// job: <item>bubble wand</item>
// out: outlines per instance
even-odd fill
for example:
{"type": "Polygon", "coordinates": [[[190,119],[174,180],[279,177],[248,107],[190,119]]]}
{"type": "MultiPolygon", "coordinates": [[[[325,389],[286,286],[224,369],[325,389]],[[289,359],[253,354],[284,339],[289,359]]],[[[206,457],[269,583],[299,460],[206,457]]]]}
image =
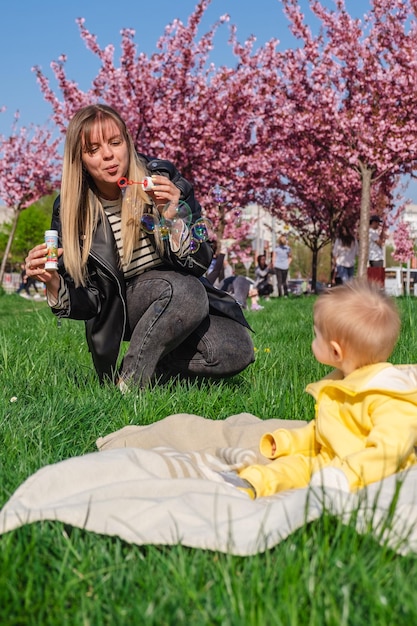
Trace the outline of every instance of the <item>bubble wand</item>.
{"type": "Polygon", "coordinates": [[[154,181],[153,183],[152,177],[148,176],[142,181],[136,181],[130,180],[126,177],[123,177],[118,180],[117,183],[120,189],[125,189],[127,186],[135,184],[143,185],[144,190],[152,190],[155,186],[154,181]]]}

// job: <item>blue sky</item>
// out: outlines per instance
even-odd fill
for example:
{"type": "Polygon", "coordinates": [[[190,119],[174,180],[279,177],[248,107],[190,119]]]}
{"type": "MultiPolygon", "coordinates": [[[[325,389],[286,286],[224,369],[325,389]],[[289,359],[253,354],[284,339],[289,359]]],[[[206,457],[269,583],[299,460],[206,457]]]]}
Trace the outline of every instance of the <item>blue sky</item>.
{"type": "MultiPolygon", "coordinates": [[[[153,4],[142,0],[126,0],[119,2],[112,0],[72,0],[61,2],[54,0],[9,0],[2,5],[0,28],[0,106],[6,106],[8,111],[0,114],[0,134],[9,135],[14,113],[19,108],[22,125],[45,124],[51,112],[50,106],[44,101],[31,68],[38,64],[51,80],[52,88],[56,87],[49,64],[63,53],[67,55],[67,76],[76,81],[82,89],[87,89],[97,72],[98,66],[95,56],[84,47],[75,20],[84,16],[88,30],[96,35],[101,48],[110,43],[115,45],[117,60],[120,53],[120,29],[127,27],[136,30],[135,40],[138,50],[150,54],[154,51],[158,38],[163,34],[165,26],[177,17],[185,24],[196,5],[196,0],[159,0],[153,4]]],[[[255,34],[260,45],[272,38],[278,38],[285,47],[290,41],[288,23],[283,14],[280,0],[212,0],[203,20],[202,29],[204,33],[223,13],[228,13],[238,29],[238,39],[242,42],[250,35],[255,34]]],[[[212,59],[218,65],[233,65],[234,59],[227,42],[228,36],[228,26],[223,26],[216,36],[212,59]]],[[[359,15],[366,11],[367,0],[346,0],[358,12],[358,3],[362,5],[359,15]]],[[[308,7],[308,0],[302,0],[302,5],[308,7]]],[[[333,0],[325,0],[326,4],[332,5],[333,0]]]]}

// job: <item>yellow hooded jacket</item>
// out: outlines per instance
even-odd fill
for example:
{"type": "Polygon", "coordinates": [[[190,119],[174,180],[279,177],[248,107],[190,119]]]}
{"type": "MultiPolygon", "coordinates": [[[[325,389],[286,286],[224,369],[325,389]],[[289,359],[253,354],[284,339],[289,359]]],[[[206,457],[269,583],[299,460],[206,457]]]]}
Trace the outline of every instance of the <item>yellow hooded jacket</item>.
{"type": "Polygon", "coordinates": [[[334,467],[344,472],[351,490],[355,490],[406,468],[417,462],[414,448],[417,443],[417,365],[406,365],[394,366],[386,362],[359,368],[344,378],[338,369],[322,380],[308,385],[306,389],[316,400],[316,418],[303,427],[291,430],[279,429],[262,437],[260,443],[260,452],[273,461],[266,465],[252,465],[238,473],[253,485],[258,496],[271,494],[290,488],[305,487],[314,473],[324,467],[334,467]],[[274,442],[276,451],[272,452],[274,442]]]}

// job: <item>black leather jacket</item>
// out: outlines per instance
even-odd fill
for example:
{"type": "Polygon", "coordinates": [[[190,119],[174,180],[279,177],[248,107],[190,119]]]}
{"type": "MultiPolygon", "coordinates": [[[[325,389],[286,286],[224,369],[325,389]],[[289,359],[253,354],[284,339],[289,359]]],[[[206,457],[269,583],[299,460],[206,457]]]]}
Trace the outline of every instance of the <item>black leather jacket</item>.
{"type": "MultiPolygon", "coordinates": [[[[64,278],[70,294],[70,309],[65,311],[52,308],[52,312],[57,316],[85,321],[87,342],[100,380],[107,376],[113,378],[122,340],[129,341],[131,334],[127,317],[125,282],[120,266],[118,251],[110,225],[106,217],[103,223],[99,223],[94,235],[87,265],[86,287],[75,287],[74,282],[65,269],[63,254],[60,259],[58,271],[64,278]]],[[[170,249],[168,242],[164,242],[165,248],[163,258],[164,263],[186,273],[200,277],[206,272],[210,264],[212,256],[211,246],[206,242],[202,243],[196,252],[180,260],[170,249]]],[[[161,174],[169,177],[181,192],[181,199],[187,202],[192,212],[192,223],[201,217],[201,207],[195,198],[192,185],[184,179],[169,161],[154,159],[150,160],[146,159],[148,171],[152,174],[161,174]]],[[[54,202],[51,228],[58,230],[61,247],[60,196],[54,202]]]]}

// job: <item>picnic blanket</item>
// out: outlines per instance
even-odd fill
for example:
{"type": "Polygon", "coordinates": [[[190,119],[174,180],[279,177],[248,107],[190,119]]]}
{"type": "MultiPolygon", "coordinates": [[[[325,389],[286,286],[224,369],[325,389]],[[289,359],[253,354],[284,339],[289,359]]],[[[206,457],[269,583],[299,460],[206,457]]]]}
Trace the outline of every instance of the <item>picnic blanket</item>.
{"type": "Polygon", "coordinates": [[[180,544],[190,547],[220,551],[238,555],[251,555],[271,548],[308,522],[318,519],[326,509],[346,523],[354,523],[358,532],[373,532],[377,541],[384,542],[401,554],[417,551],[417,467],[374,484],[354,494],[331,488],[313,488],[292,490],[252,501],[248,496],[224,481],[219,472],[238,468],[253,462],[266,462],[257,451],[261,434],[279,427],[293,428],[305,423],[275,419],[263,420],[251,414],[243,413],[217,421],[190,414],[171,415],[153,424],[145,426],[128,426],[99,439],[97,443],[98,451],[43,467],[27,479],[15,492],[0,512],[0,532],[4,533],[23,525],[44,520],[55,520],[101,534],[117,536],[130,543],[168,545],[180,544]]]}

